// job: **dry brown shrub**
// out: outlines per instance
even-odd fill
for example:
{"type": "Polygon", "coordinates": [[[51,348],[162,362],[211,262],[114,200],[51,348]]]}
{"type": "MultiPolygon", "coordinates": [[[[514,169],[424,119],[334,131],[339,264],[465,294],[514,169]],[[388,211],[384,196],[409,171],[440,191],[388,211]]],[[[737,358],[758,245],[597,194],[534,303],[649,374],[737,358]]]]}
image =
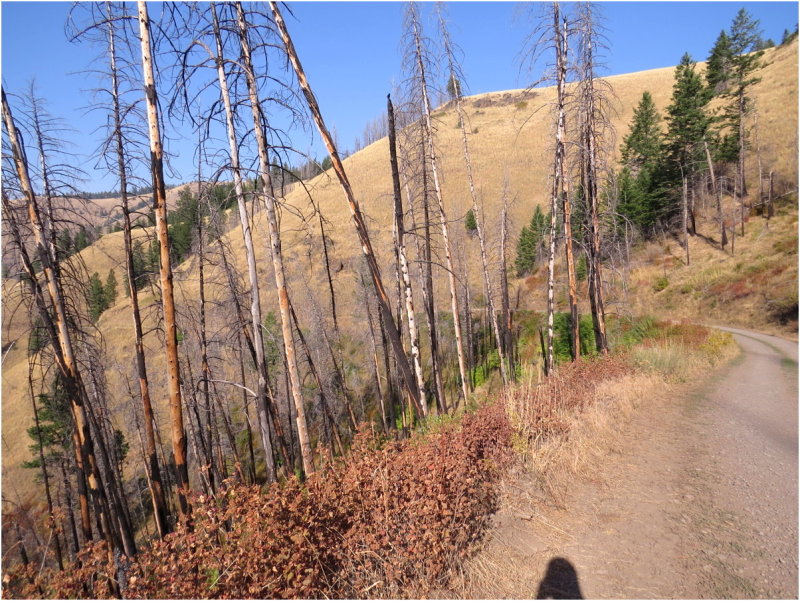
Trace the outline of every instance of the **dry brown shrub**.
{"type": "Polygon", "coordinates": [[[19,571],[8,576],[4,593],[13,597],[102,598],[111,596],[116,584],[127,598],[294,598],[398,596],[431,589],[445,580],[450,566],[469,550],[470,543],[479,537],[498,502],[495,484],[511,458],[511,428],[501,405],[488,405],[462,418],[461,423],[427,436],[418,436],[406,441],[385,443],[366,428],[358,435],[349,460],[311,476],[305,483],[294,479],[263,491],[257,487],[232,484],[214,497],[193,496],[192,529],[182,528],[142,551],[125,567],[109,560],[103,543],[87,547],[80,556],[80,564],[60,573],[46,571],[38,577],[19,571]]]}

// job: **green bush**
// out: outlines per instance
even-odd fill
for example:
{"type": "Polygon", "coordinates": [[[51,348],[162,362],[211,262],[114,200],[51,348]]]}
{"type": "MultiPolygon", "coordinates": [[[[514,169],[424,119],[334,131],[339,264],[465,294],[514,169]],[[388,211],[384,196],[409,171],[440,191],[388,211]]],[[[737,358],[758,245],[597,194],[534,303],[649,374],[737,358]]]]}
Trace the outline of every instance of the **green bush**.
{"type": "Polygon", "coordinates": [[[659,276],[656,280],[653,285],[653,292],[659,292],[667,288],[669,284],[669,282],[666,276],[659,276]]]}
{"type": "MultiPolygon", "coordinates": [[[[556,362],[568,361],[571,360],[570,350],[571,346],[571,321],[569,313],[556,313],[554,317],[554,357],[556,362]]],[[[584,315],[580,317],[579,333],[580,341],[580,352],[582,356],[593,356],[597,354],[592,320],[590,315],[584,315]]]]}

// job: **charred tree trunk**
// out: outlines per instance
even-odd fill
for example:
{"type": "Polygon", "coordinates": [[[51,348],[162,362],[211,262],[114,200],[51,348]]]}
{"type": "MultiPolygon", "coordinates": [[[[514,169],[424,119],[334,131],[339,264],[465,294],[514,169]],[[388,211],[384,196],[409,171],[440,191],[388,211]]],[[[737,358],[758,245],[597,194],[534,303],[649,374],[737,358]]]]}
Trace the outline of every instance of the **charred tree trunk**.
{"type": "Polygon", "coordinates": [[[215,6],[213,2],[210,6],[216,46],[216,65],[220,92],[224,106],[231,168],[247,263],[249,283],[251,287],[251,303],[250,310],[253,345],[258,382],[257,389],[257,409],[259,413],[260,433],[266,459],[267,480],[272,481],[276,480],[276,473],[273,455],[273,447],[267,415],[270,402],[267,392],[267,381],[268,377],[264,354],[263,334],[261,329],[262,319],[259,286],[254,247],[249,218],[246,205],[233,112],[224,65],[222,40],[215,6]]]}
{"type": "Polygon", "coordinates": [[[467,376],[464,355],[462,336],[461,320],[458,303],[457,287],[450,243],[446,212],[439,177],[437,157],[433,140],[433,128],[431,118],[432,111],[428,94],[426,78],[426,70],[422,59],[421,36],[418,20],[413,18],[412,23],[416,53],[416,59],[423,104],[423,125],[426,136],[427,144],[426,153],[430,164],[438,210],[445,257],[445,265],[448,275],[457,354],[462,391],[465,401],[468,397],[467,376]]]}
{"type": "Polygon", "coordinates": [[[183,412],[177,341],[177,329],[171,264],[170,259],[165,186],[163,170],[163,156],[150,34],[150,24],[146,1],[138,0],[138,12],[143,72],[151,156],[151,172],[157,235],[160,252],[160,279],[164,319],[169,399],[172,434],[172,447],[176,469],[180,519],[188,519],[191,511],[186,495],[189,490],[189,482],[186,451],[186,435],[183,420],[183,412]]]}
{"type": "Polygon", "coordinates": [[[510,305],[507,272],[507,258],[508,218],[507,214],[508,210],[508,202],[506,190],[503,191],[503,202],[501,215],[500,258],[501,262],[500,267],[500,280],[502,315],[503,331],[503,342],[509,363],[509,374],[512,381],[516,381],[516,368],[515,347],[513,333],[512,315],[510,305]]]}
{"type": "Polygon", "coordinates": [[[108,32],[108,50],[111,76],[112,108],[114,123],[114,133],[118,175],[120,183],[120,198],[123,216],[123,230],[125,253],[125,265],[134,331],[134,346],[140,394],[143,410],[147,460],[146,468],[151,485],[150,489],[156,527],[159,537],[163,538],[169,531],[169,527],[160,467],[158,460],[153,424],[155,419],[152,407],[144,352],[142,323],[139,305],[137,282],[134,267],[130,212],[128,198],[127,172],[122,132],[121,112],[116,61],[116,43],[114,29],[111,19],[110,3],[106,3],[109,15],[108,32]]]}
{"type": "MultiPolygon", "coordinates": [[[[409,330],[411,353],[418,386],[420,393],[420,401],[423,412],[422,416],[426,417],[428,411],[424,379],[421,362],[421,355],[414,308],[413,295],[405,244],[405,233],[404,220],[397,154],[394,111],[391,99],[387,95],[387,112],[388,118],[390,158],[394,198],[394,221],[397,239],[396,251],[398,256],[403,288],[403,294],[409,330]]],[[[398,321],[398,326],[403,322],[398,321]]]]}
{"type": "Polygon", "coordinates": [[[34,422],[38,446],[38,451],[42,474],[42,479],[44,486],[48,512],[48,525],[53,535],[55,547],[55,555],[59,570],[63,571],[64,567],[60,538],[58,534],[54,512],[47,466],[46,460],[44,454],[44,447],[39,419],[39,414],[34,393],[32,367],[29,357],[28,362],[28,382],[29,392],[34,418],[34,422]]]}
{"type": "MultiPolygon", "coordinates": [[[[484,225],[483,213],[479,207],[475,186],[467,133],[467,116],[463,107],[460,89],[456,89],[454,96],[455,107],[461,134],[462,147],[472,205],[472,210],[476,226],[476,232],[478,237],[484,286],[490,319],[499,358],[501,374],[504,386],[509,383],[508,368],[497,313],[495,307],[495,298],[494,289],[489,272],[489,265],[486,244],[486,233],[484,225]]],[[[452,78],[457,71],[454,59],[454,51],[443,18],[440,12],[440,26],[451,75],[452,78]]]]}

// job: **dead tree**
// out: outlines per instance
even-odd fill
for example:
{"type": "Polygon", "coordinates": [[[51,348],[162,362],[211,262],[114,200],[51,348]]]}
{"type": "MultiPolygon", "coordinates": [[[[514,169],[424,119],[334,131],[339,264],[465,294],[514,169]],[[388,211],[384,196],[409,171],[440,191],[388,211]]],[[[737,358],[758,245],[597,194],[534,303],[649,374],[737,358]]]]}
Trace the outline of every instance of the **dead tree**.
{"type": "Polygon", "coordinates": [[[406,15],[409,40],[409,55],[414,64],[415,76],[417,80],[422,103],[422,125],[427,145],[426,152],[431,171],[441,230],[446,269],[448,276],[457,353],[462,392],[466,401],[468,397],[467,377],[462,337],[461,319],[459,308],[455,271],[452,255],[447,218],[439,175],[437,155],[433,139],[432,109],[428,91],[427,70],[425,63],[421,26],[415,4],[409,3],[406,15]]]}
{"type": "Polygon", "coordinates": [[[728,242],[725,225],[725,221],[722,206],[721,193],[717,179],[715,174],[714,165],[710,152],[708,142],[704,139],[704,147],[711,181],[713,190],[715,196],[717,212],[717,219],[719,223],[720,231],[720,247],[723,251],[728,242]]]}
{"type": "Polygon", "coordinates": [[[242,65],[245,74],[253,120],[253,129],[258,150],[260,190],[258,191],[265,208],[269,233],[269,246],[272,259],[275,283],[278,294],[282,333],[291,395],[296,413],[296,425],[305,475],[315,472],[307,425],[299,375],[291,326],[290,302],[283,261],[280,234],[277,218],[277,205],[269,168],[268,147],[264,131],[266,119],[261,106],[248,36],[248,24],[241,3],[236,2],[238,32],[242,51],[242,65]]]}
{"type": "Polygon", "coordinates": [[[133,106],[123,106],[120,71],[118,67],[118,29],[128,17],[123,5],[115,15],[111,2],[105,2],[105,14],[98,7],[98,14],[90,26],[74,35],[73,39],[82,38],[96,29],[100,35],[99,42],[105,41],[108,69],[110,105],[111,129],[103,145],[103,157],[108,156],[107,162],[109,170],[113,172],[119,180],[120,205],[122,212],[125,268],[134,332],[134,348],[140,395],[144,417],[143,424],[145,434],[148,480],[157,531],[161,538],[169,532],[166,504],[154,433],[154,415],[152,407],[143,342],[143,330],[138,291],[140,283],[135,272],[133,252],[131,215],[128,190],[130,149],[135,143],[125,134],[127,126],[124,115],[131,115],[133,106]]]}
{"type": "Polygon", "coordinates": [[[553,78],[556,84],[556,100],[554,108],[556,125],[553,168],[553,177],[550,202],[550,227],[548,263],[547,334],[547,341],[545,355],[545,373],[552,374],[554,367],[554,297],[556,240],[558,232],[557,214],[560,202],[563,215],[564,235],[570,311],[570,348],[572,359],[577,359],[580,347],[579,332],[579,322],[571,226],[571,201],[565,175],[566,153],[566,93],[568,34],[568,25],[566,15],[562,15],[558,2],[551,4],[548,26],[546,17],[542,18],[535,30],[532,37],[536,36],[530,53],[534,59],[540,55],[543,50],[550,48],[554,51],[555,59],[553,78]]]}
{"type": "Polygon", "coordinates": [[[273,443],[269,426],[270,421],[268,415],[271,400],[267,390],[268,384],[268,372],[265,360],[262,326],[263,321],[254,245],[245,195],[242,172],[239,155],[239,143],[235,122],[235,111],[229,88],[226,64],[235,63],[233,59],[226,59],[221,29],[216,4],[212,2],[210,9],[213,46],[203,44],[201,40],[196,40],[191,44],[205,47],[209,55],[208,59],[213,62],[223,107],[228,146],[230,165],[247,265],[247,275],[250,288],[250,337],[255,358],[255,364],[258,381],[256,392],[256,397],[260,436],[265,455],[266,468],[268,481],[274,481],[277,476],[275,467],[273,443]]]}
{"type": "Polygon", "coordinates": [[[407,144],[401,147],[402,158],[401,175],[405,192],[408,199],[417,259],[417,272],[422,292],[423,305],[428,331],[431,359],[431,368],[436,391],[437,407],[447,407],[444,389],[439,342],[434,301],[434,283],[432,273],[433,264],[427,188],[427,167],[423,157],[418,163],[420,179],[417,196],[418,203],[414,203],[411,185],[413,165],[409,157],[408,145],[418,150],[424,149],[425,145],[421,128],[412,126],[405,127],[407,144]],[[421,236],[416,216],[415,204],[420,204],[422,211],[421,236]],[[419,140],[413,139],[416,134],[421,135],[419,140]]]}
{"type": "Polygon", "coordinates": [[[327,147],[335,172],[344,192],[360,244],[368,266],[380,309],[385,321],[398,366],[402,374],[402,381],[417,411],[422,413],[418,387],[392,316],[389,298],[382,280],[379,267],[374,254],[364,219],[354,195],[334,142],[324,122],[316,99],[306,77],[276,2],[270,2],[270,6],[289,59],[294,69],[315,122],[327,147]]]}
{"type": "Polygon", "coordinates": [[[165,186],[163,166],[163,150],[161,137],[150,30],[151,25],[146,1],[138,0],[138,11],[142,64],[151,158],[151,173],[157,236],[160,254],[160,278],[165,335],[165,348],[167,360],[167,374],[172,437],[172,448],[177,476],[179,511],[182,519],[188,519],[191,509],[186,496],[189,490],[189,482],[186,451],[187,445],[184,423],[175,315],[175,307],[172,271],[170,259],[165,186]]]}
{"type": "Polygon", "coordinates": [[[508,207],[508,181],[506,177],[502,194],[502,208],[500,218],[500,277],[501,307],[503,328],[503,343],[509,363],[509,374],[513,382],[516,378],[515,353],[515,348],[513,332],[512,315],[510,304],[507,273],[508,207]]]}
{"type": "MultiPolygon", "coordinates": [[[[423,416],[427,416],[427,405],[424,380],[421,363],[421,357],[418,334],[414,309],[413,295],[405,244],[405,233],[404,220],[397,154],[397,146],[394,111],[390,96],[387,96],[387,109],[389,133],[389,146],[394,198],[394,226],[396,233],[396,250],[398,257],[402,276],[403,294],[409,330],[411,353],[420,394],[420,401],[423,412],[423,416]]],[[[402,323],[399,319],[398,326],[402,323]]]]}
{"type": "MultiPolygon", "coordinates": [[[[74,428],[76,463],[85,476],[101,535],[106,537],[110,554],[115,549],[126,552],[115,518],[111,516],[109,500],[98,466],[90,421],[91,405],[79,371],[70,324],[74,323],[68,315],[63,287],[60,278],[60,267],[54,243],[55,237],[51,232],[52,224],[47,217],[51,212],[43,212],[32,186],[26,153],[3,88],[2,93],[2,113],[18,186],[24,199],[27,222],[33,233],[37,259],[42,268],[44,287],[39,283],[39,277],[28,254],[19,226],[19,220],[4,189],[2,196],[4,215],[22,262],[27,281],[41,318],[49,333],[57,367],[63,378],[70,404],[74,428]]],[[[86,492],[80,488],[84,536],[89,540],[92,536],[86,492]]]]}
{"type": "Polygon", "coordinates": [[[563,215],[564,235],[570,314],[571,336],[571,355],[573,362],[580,356],[580,325],[577,300],[577,290],[572,233],[572,203],[565,173],[566,159],[566,91],[568,39],[568,25],[566,15],[560,14],[560,6],[556,1],[553,5],[553,20],[556,56],[557,117],[554,168],[554,196],[560,197],[563,215]]]}
{"type": "Polygon", "coordinates": [[[460,75],[460,69],[455,61],[455,50],[445,23],[443,14],[440,8],[439,17],[440,31],[448,64],[448,71],[452,80],[460,82],[454,88],[453,99],[455,106],[461,133],[463,153],[476,227],[479,243],[484,285],[491,324],[497,347],[503,384],[507,385],[510,381],[498,317],[495,307],[495,298],[494,289],[490,275],[486,245],[486,233],[484,224],[483,211],[479,208],[473,173],[467,134],[467,117],[462,104],[461,88],[463,84],[463,79],[460,75]]]}
{"type": "Polygon", "coordinates": [[[598,63],[598,49],[602,47],[602,37],[598,28],[596,6],[590,2],[578,4],[577,26],[579,38],[577,63],[579,80],[577,89],[581,187],[588,212],[587,221],[588,239],[587,252],[589,297],[597,351],[606,355],[609,350],[606,330],[602,270],[602,251],[599,210],[600,201],[598,188],[603,140],[610,127],[606,95],[609,91],[602,81],[598,81],[596,74],[598,63]]]}
{"type": "Polygon", "coordinates": [[[54,539],[54,548],[56,559],[59,569],[63,571],[64,567],[60,537],[58,533],[54,510],[47,464],[44,452],[44,446],[40,424],[38,408],[36,402],[36,396],[34,392],[33,377],[33,369],[32,358],[28,355],[28,387],[34,418],[34,422],[39,459],[48,511],[48,526],[54,539]]]}

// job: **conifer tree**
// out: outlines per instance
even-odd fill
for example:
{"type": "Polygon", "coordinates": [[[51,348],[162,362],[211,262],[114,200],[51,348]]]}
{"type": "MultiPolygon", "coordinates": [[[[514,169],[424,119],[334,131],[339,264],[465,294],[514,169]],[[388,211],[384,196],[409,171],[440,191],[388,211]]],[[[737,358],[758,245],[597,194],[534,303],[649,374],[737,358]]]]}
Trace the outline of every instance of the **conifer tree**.
{"type": "Polygon", "coordinates": [[[106,305],[106,308],[110,307],[116,302],[117,296],[117,282],[115,273],[113,269],[111,269],[108,274],[104,288],[104,293],[106,305]]]}
{"type": "Polygon", "coordinates": [[[700,75],[695,71],[696,64],[688,53],[685,53],[676,69],[671,103],[667,108],[667,129],[665,150],[670,164],[677,167],[690,175],[695,169],[695,165],[702,161],[703,153],[702,143],[709,125],[709,120],[705,112],[706,94],[700,75]]]}
{"type": "Polygon", "coordinates": [[[731,66],[731,75],[730,86],[725,95],[730,100],[724,111],[726,121],[730,126],[737,145],[737,176],[739,197],[743,198],[747,193],[744,165],[747,134],[745,124],[745,117],[750,108],[749,89],[761,80],[752,74],[764,64],[760,61],[764,51],[752,52],[760,38],[759,21],[752,18],[744,8],[739,10],[730,28],[731,66]]]}
{"type": "Polygon", "coordinates": [[[624,217],[628,219],[646,233],[652,230],[661,212],[662,196],[661,182],[663,162],[663,134],[660,127],[661,117],[649,92],[644,92],[639,104],[635,110],[629,133],[623,140],[623,145],[621,150],[623,169],[620,175],[620,199],[617,210],[624,217]]]}
{"type": "Polygon", "coordinates": [[[88,282],[87,301],[89,308],[90,317],[93,322],[96,322],[107,307],[106,300],[105,289],[98,273],[94,272],[90,277],[88,282]]]}
{"type": "Polygon", "coordinates": [[[732,53],[730,38],[723,29],[720,33],[707,59],[706,74],[706,82],[711,96],[716,95],[726,90],[731,73],[732,53]]]}
{"type": "Polygon", "coordinates": [[[543,213],[541,206],[537,205],[533,215],[529,224],[523,227],[521,231],[517,246],[517,253],[515,261],[515,265],[518,277],[531,273],[544,248],[544,243],[550,216],[543,213]]]}

